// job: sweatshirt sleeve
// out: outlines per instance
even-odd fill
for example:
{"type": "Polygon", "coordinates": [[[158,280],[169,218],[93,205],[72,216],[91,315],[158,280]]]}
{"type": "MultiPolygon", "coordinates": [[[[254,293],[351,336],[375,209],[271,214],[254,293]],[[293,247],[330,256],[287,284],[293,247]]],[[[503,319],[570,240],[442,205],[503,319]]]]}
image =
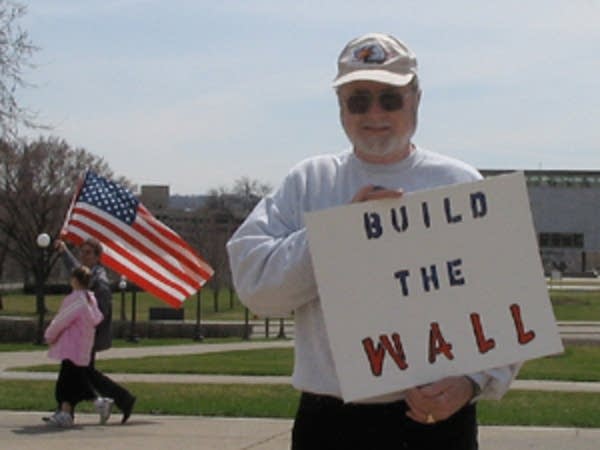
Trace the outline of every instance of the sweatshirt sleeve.
{"type": "Polygon", "coordinates": [[[87,290],[85,294],[87,298],[88,311],[90,316],[90,319],[94,327],[98,325],[105,317],[103,313],[99,308],[97,300],[93,292],[87,290]]]}
{"type": "Polygon", "coordinates": [[[478,384],[482,392],[471,401],[476,401],[480,399],[490,399],[499,400],[508,390],[510,385],[517,375],[522,363],[518,363],[492,369],[468,375],[468,377],[478,384]]]}
{"type": "Polygon", "coordinates": [[[73,254],[69,249],[69,248],[65,246],[64,250],[62,253],[62,259],[64,266],[69,274],[77,267],[81,265],[79,261],[73,254]]]}
{"type": "Polygon", "coordinates": [[[65,298],[64,306],[62,306],[47,328],[44,335],[46,341],[49,343],[55,342],[60,335],[81,313],[82,309],[86,307],[85,303],[79,300],[76,300],[72,302],[67,302],[65,298]]]}
{"type": "Polygon", "coordinates": [[[106,270],[102,265],[98,264],[92,268],[92,278],[90,284],[90,288],[93,292],[97,303],[97,306],[103,315],[104,318],[109,322],[112,318],[112,292],[106,271],[106,270]]]}
{"type": "Polygon", "coordinates": [[[256,314],[266,317],[285,316],[304,304],[317,298],[317,289],[308,248],[306,232],[301,218],[302,209],[289,191],[282,189],[275,196],[263,198],[229,241],[227,247],[235,288],[242,302],[256,314]]]}

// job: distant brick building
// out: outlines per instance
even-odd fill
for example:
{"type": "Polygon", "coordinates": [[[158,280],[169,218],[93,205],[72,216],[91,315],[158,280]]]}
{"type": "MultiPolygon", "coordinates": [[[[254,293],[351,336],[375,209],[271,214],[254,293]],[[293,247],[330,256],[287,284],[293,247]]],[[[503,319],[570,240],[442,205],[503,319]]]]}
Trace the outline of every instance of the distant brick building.
{"type": "Polygon", "coordinates": [[[201,250],[207,246],[206,239],[213,240],[215,234],[231,234],[243,220],[244,216],[236,207],[236,197],[228,197],[227,206],[222,208],[210,207],[209,202],[211,197],[204,195],[183,196],[179,195],[171,196],[168,185],[142,185],[139,200],[152,212],[155,217],[181,235],[184,240],[201,250]]]}

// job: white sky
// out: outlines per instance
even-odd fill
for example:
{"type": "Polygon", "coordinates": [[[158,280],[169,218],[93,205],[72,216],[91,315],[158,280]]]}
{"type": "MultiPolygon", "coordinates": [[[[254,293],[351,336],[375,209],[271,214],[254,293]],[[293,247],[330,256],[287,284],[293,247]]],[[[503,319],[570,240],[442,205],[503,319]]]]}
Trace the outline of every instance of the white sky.
{"type": "Polygon", "coordinates": [[[27,73],[27,79],[38,87],[21,92],[20,99],[39,114],[39,120],[54,127],[51,133],[104,158],[115,172],[138,184],[170,184],[172,193],[201,194],[220,186],[230,187],[235,179],[245,176],[276,186],[295,163],[311,155],[341,151],[349,146],[338,121],[337,105],[330,84],[335,74],[337,57],[347,40],[370,31],[390,32],[408,44],[418,56],[423,94],[416,144],[465,160],[479,168],[552,169],[600,169],[600,0],[413,1],[353,0],[304,1],[298,0],[21,0],[29,9],[21,24],[41,50],[34,56],[37,67],[27,73]]]}

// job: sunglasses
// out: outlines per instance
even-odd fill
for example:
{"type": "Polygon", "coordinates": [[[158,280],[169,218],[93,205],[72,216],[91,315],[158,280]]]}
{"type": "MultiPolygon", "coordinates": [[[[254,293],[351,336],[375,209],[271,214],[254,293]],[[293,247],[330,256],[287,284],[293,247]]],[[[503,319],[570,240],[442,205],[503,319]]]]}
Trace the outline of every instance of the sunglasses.
{"type": "MultiPolygon", "coordinates": [[[[373,93],[369,91],[357,91],[349,96],[345,101],[348,111],[352,114],[366,114],[370,109],[374,99],[373,93]]],[[[401,110],[403,107],[404,102],[402,93],[391,91],[382,91],[377,97],[379,105],[384,111],[391,112],[401,110]]]]}

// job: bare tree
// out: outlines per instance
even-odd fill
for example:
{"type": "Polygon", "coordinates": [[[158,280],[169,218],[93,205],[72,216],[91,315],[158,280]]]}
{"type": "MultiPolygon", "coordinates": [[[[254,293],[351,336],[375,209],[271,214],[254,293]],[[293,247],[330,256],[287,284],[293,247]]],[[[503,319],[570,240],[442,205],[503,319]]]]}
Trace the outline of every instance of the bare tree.
{"type": "MultiPolygon", "coordinates": [[[[204,255],[215,270],[215,274],[209,284],[213,289],[213,298],[215,312],[219,310],[218,299],[219,293],[222,288],[229,288],[230,294],[233,290],[232,279],[226,249],[226,243],[238,227],[262,197],[268,194],[272,189],[268,184],[253,180],[248,177],[242,177],[234,182],[233,190],[229,190],[223,186],[209,191],[209,196],[200,214],[203,218],[203,225],[198,234],[197,241],[201,243],[204,255]]],[[[233,297],[230,297],[230,308],[233,304],[233,297]]]]}
{"type": "MultiPolygon", "coordinates": [[[[36,286],[42,286],[46,281],[57,257],[50,252],[41,252],[36,243],[36,237],[44,231],[54,238],[61,228],[68,205],[80,177],[86,169],[91,169],[108,178],[112,178],[112,172],[104,161],[80,148],[76,149],[70,147],[65,141],[55,137],[43,138],[30,142],[0,141],[0,236],[7,247],[10,258],[21,266],[25,274],[31,275],[36,286]]],[[[36,307],[41,326],[46,309],[42,295],[38,294],[36,307]]]]}
{"type": "Polygon", "coordinates": [[[232,192],[232,196],[238,207],[238,213],[242,213],[244,217],[247,216],[258,202],[272,191],[272,186],[254,179],[245,176],[235,180],[232,192]]]}
{"type": "Polygon", "coordinates": [[[11,139],[16,138],[19,125],[23,125],[27,127],[37,127],[34,122],[35,114],[18,103],[16,96],[17,90],[28,85],[23,77],[24,70],[32,67],[31,60],[32,55],[38,48],[32,44],[26,31],[22,30],[18,22],[26,12],[26,7],[10,0],[0,0],[0,139],[11,139]]]}
{"type": "Polygon", "coordinates": [[[230,213],[225,206],[225,198],[223,194],[217,194],[217,191],[213,190],[206,204],[198,213],[202,219],[201,224],[193,238],[193,245],[200,249],[200,252],[213,268],[215,272],[208,284],[212,289],[213,297],[214,311],[218,313],[219,307],[218,301],[220,290],[228,285],[226,281],[229,268],[225,252],[225,245],[232,232],[234,220],[230,213]]]}

